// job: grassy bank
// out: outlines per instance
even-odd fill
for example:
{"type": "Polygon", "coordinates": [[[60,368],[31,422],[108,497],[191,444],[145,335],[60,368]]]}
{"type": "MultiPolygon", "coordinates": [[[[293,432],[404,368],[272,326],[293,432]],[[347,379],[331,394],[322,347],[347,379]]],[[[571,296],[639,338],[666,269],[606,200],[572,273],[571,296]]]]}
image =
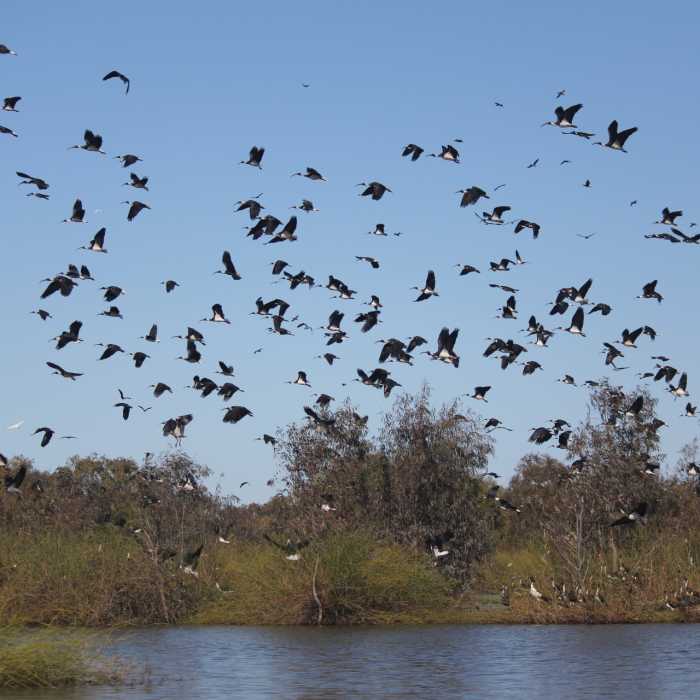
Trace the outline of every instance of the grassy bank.
{"type": "Polygon", "coordinates": [[[426,565],[426,557],[421,553],[376,541],[365,532],[350,536],[330,537],[324,542],[322,549],[309,547],[303,550],[298,561],[289,561],[282,552],[272,547],[234,547],[222,556],[216,575],[220,595],[205,604],[191,620],[198,623],[233,624],[365,624],[448,622],[455,604],[450,583],[434,568],[426,565]]]}
{"type": "Polygon", "coordinates": [[[0,628],[0,688],[55,687],[78,684],[119,682],[125,669],[118,659],[105,653],[101,635],[80,631],[68,632],[51,628],[29,630],[16,626],[0,628]]]}

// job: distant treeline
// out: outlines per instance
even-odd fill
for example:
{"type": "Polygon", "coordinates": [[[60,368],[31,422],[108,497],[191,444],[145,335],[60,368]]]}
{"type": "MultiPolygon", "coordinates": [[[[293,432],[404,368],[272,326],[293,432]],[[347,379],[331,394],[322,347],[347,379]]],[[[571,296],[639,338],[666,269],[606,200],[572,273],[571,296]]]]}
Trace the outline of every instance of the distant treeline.
{"type": "Polygon", "coordinates": [[[416,395],[399,395],[375,438],[350,403],[320,416],[335,419],[325,427],[314,420],[279,431],[275,448],[279,464],[276,495],[263,505],[245,506],[203,486],[212,471],[179,451],[143,461],[76,456],[52,473],[40,472],[19,455],[6,466],[8,476],[28,467],[21,494],[6,493],[0,504],[0,607],[5,623],[53,623],[82,626],[187,622],[287,624],[458,621],[615,621],[629,619],[694,619],[700,584],[697,568],[700,507],[693,470],[697,444],[687,445],[675,472],[661,477],[654,465],[663,461],[654,420],[655,402],[642,387],[627,398],[604,384],[592,390],[587,421],[572,430],[562,462],[543,452],[523,456],[509,485],[498,488],[488,472],[495,444],[482,419],[457,403],[433,407],[427,385],[416,395]],[[646,524],[609,525],[644,504],[646,524]],[[635,416],[625,415],[627,406],[643,395],[643,409],[635,416]],[[484,615],[484,593],[500,593],[484,615]]]}

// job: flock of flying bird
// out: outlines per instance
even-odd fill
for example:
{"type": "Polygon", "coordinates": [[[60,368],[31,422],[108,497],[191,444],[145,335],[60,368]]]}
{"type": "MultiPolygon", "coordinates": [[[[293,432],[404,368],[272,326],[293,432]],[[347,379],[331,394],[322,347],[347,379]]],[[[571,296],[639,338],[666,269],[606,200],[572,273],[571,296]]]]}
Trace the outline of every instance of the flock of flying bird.
{"type": "MultiPolygon", "coordinates": [[[[568,325],[549,329],[533,314],[522,332],[534,339],[526,344],[545,348],[557,331],[583,336],[585,317],[597,312],[606,317],[613,311],[609,303],[590,303],[587,297],[594,280],[588,279],[581,286],[561,288],[552,302],[548,317],[574,312],[568,325]]],[[[250,219],[247,236],[256,242],[265,236],[264,245],[298,241],[296,214],[285,222],[264,212],[258,196],[235,203],[237,212],[247,212],[250,219]]],[[[273,276],[290,285],[292,291],[302,285],[336,292],[332,299],[353,300],[357,292],[331,274],[327,284],[319,284],[303,270],[292,272],[288,263],[280,259],[271,262],[273,276]]],[[[519,364],[525,377],[543,369],[536,360],[519,361],[528,348],[514,340],[493,337],[482,354],[487,358],[497,358],[503,370],[519,364]]],[[[403,340],[392,338],[375,341],[381,345],[377,364],[394,363],[413,365],[416,349],[430,344],[428,339],[415,335],[403,340]]],[[[286,318],[290,304],[279,297],[266,301],[259,297],[250,313],[270,320],[269,334],[294,336],[289,326],[300,317],[286,318]]],[[[48,283],[40,298],[70,297],[80,281],[94,281],[87,266],[69,265],[67,270],[43,281],[48,283]]],[[[191,387],[205,397],[215,394],[226,402],[243,390],[230,381],[234,368],[219,359],[217,373],[225,379],[219,383],[208,377],[195,375],[191,387]]],[[[625,328],[619,340],[604,343],[605,365],[614,371],[625,369],[616,365],[644,334],[654,341],[657,331],[646,325],[631,331],[625,328]]],[[[460,358],[456,351],[459,329],[444,326],[437,336],[436,349],[419,351],[435,361],[459,368],[460,358]]],[[[640,373],[643,379],[664,380],[674,398],[687,397],[688,374],[682,371],[677,386],[670,384],[679,371],[668,364],[669,358],[660,355],[653,358],[659,362],[652,372],[640,373]]],[[[526,219],[504,220],[510,206],[497,206],[476,216],[486,227],[515,225],[514,233],[529,229],[537,240],[542,226],[526,219]]],[[[305,417],[322,430],[333,430],[335,419],[329,407],[335,398],[326,393],[316,393],[315,409],[304,405],[305,417]]],[[[657,224],[669,227],[671,231],[645,237],[679,243],[700,244],[700,234],[691,238],[678,230],[676,221],[684,212],[664,208],[657,224]]],[[[367,371],[359,367],[354,381],[380,390],[387,399],[398,384],[387,369],[378,367],[367,371]]],[[[551,427],[535,427],[528,441],[540,446],[557,436],[559,449],[567,449],[571,425],[558,418],[551,427]]],[[[186,354],[177,358],[194,366],[203,365],[204,334],[190,326],[185,334],[172,337],[186,341],[186,354]]],[[[542,124],[568,130],[561,132],[588,140],[596,134],[580,131],[574,121],[583,104],[555,110],[556,120],[542,124]]],[[[350,337],[342,327],[345,313],[334,309],[324,327],[327,346],[340,347],[350,337]]],[[[382,305],[378,296],[362,303],[371,310],[359,312],[354,319],[364,335],[381,322],[382,305]]],[[[634,127],[619,131],[616,119],[608,127],[608,141],[595,144],[625,154],[628,140],[638,129],[634,127]]],[[[180,444],[195,413],[189,413],[162,421],[162,432],[180,444]]],[[[618,389],[619,406],[612,414],[612,425],[622,415],[637,420],[644,404],[641,396],[629,402],[618,389]]],[[[126,353],[118,344],[98,343],[103,349],[98,359],[102,362],[120,353],[131,355],[137,370],[151,357],[143,351],[126,353]]],[[[77,319],[55,338],[57,351],[81,342],[82,322],[77,319]]],[[[98,315],[123,319],[116,302],[126,291],[115,285],[100,287],[110,308],[98,315]]],[[[49,182],[18,170],[19,184],[37,187],[27,195],[48,200],[49,182]]],[[[488,286],[503,290],[510,295],[496,319],[517,320],[516,288],[494,283],[488,286]]],[[[435,271],[428,270],[424,286],[411,288],[419,293],[413,302],[423,302],[439,296],[435,271]]],[[[462,209],[492,197],[483,189],[474,185],[458,191],[462,209]]],[[[83,145],[69,147],[104,156],[103,137],[86,128],[83,145]]],[[[357,194],[378,201],[393,190],[378,181],[358,183],[364,189],[357,194]]],[[[223,423],[236,424],[253,413],[245,405],[224,406],[223,423]]],[[[514,261],[507,257],[490,263],[490,272],[504,272],[526,263],[516,249],[514,261]]],[[[441,533],[425,542],[438,559],[450,553],[444,548],[452,533],[441,533]]],[[[610,526],[644,523],[645,504],[640,504],[610,526]]],[[[101,228],[81,250],[108,254],[105,246],[106,228],[101,228]]],[[[261,170],[266,148],[254,147],[240,163],[261,170]]],[[[425,154],[453,164],[460,164],[459,150],[449,143],[439,153],[425,154]]],[[[241,279],[228,250],[222,254],[223,269],[215,271],[236,281],[241,279]]],[[[81,199],[76,199],[70,216],[59,223],[87,223],[81,199]]],[[[663,302],[655,279],[644,286],[638,298],[663,302]]],[[[212,305],[212,316],[198,322],[230,324],[221,303],[212,305]]],[[[66,370],[56,362],[46,362],[56,375],[76,382],[84,373],[66,370]]],[[[149,178],[130,171],[130,180],[123,184],[147,193],[149,178]]],[[[26,469],[5,478],[7,492],[19,493],[26,469]]],[[[130,223],[149,206],[139,200],[122,202],[129,205],[127,219],[130,223]]],[[[134,407],[119,389],[121,401],[113,405],[127,421],[134,407]]],[[[521,509],[498,497],[498,485],[487,493],[502,509],[519,513],[521,509]]],[[[292,174],[316,182],[329,182],[318,170],[306,166],[306,171],[292,174]]],[[[402,155],[416,163],[425,150],[412,143],[403,148],[402,155]]],[[[125,168],[137,167],[142,159],[134,154],[116,156],[125,168]]],[[[486,402],[491,386],[476,386],[468,397],[486,402]]],[[[174,390],[162,381],[150,386],[156,399],[174,390]]],[[[138,338],[152,344],[161,343],[155,322],[147,334],[138,338]]],[[[49,445],[55,430],[41,426],[34,434],[42,433],[41,447],[49,445]]],[[[298,371],[297,378],[286,383],[311,388],[307,372],[298,371]]],[[[291,208],[310,214],[318,211],[308,198],[291,208]]],[[[486,430],[510,430],[498,418],[487,419],[486,430]]],[[[4,111],[15,113],[20,97],[4,98],[4,111]]],[[[480,274],[479,268],[459,263],[459,275],[480,274]]],[[[354,256],[377,270],[381,262],[370,256],[354,256]]],[[[329,351],[315,357],[332,365],[339,357],[329,351]]],[[[130,89],[130,79],[114,70],[102,79],[119,78],[130,89]]],[[[377,224],[369,235],[388,236],[384,224],[377,224]]],[[[180,285],[174,280],[162,281],[168,295],[180,285]]],[[[656,431],[666,423],[658,420],[641,428],[656,431]]],[[[45,321],[53,316],[43,309],[31,311],[45,321]]],[[[266,433],[259,439],[274,446],[277,439],[266,433]]],[[[684,417],[695,417],[695,408],[688,402],[684,417]]],[[[0,125],[0,133],[19,137],[15,131],[0,125]]],[[[555,380],[576,387],[573,376],[555,380]]],[[[309,324],[300,321],[295,329],[314,330],[309,324]]],[[[0,55],[16,54],[0,44],[0,55]]],[[[289,559],[297,555],[301,546],[292,546],[289,559]]],[[[354,414],[356,420],[365,424],[369,418],[354,414]]],[[[8,460],[0,454],[0,466],[6,466],[8,460]]],[[[145,413],[152,408],[137,406],[145,413]]],[[[537,167],[537,159],[529,167],[537,167]]]]}

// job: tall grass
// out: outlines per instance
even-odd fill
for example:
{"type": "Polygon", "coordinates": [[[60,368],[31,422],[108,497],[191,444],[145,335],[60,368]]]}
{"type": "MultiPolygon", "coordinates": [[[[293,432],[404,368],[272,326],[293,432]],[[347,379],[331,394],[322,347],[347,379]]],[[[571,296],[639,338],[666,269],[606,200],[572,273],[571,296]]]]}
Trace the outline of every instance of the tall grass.
{"type": "Polygon", "coordinates": [[[288,561],[280,551],[270,546],[237,546],[227,552],[226,560],[219,563],[218,578],[221,598],[206,605],[192,620],[199,623],[240,624],[331,624],[443,622],[449,619],[454,604],[449,583],[433,567],[426,567],[426,555],[377,541],[367,533],[357,533],[353,535],[331,536],[326,539],[320,552],[312,545],[303,550],[300,561],[288,561]],[[316,575],[314,597],[314,571],[316,575]]]}
{"type": "Polygon", "coordinates": [[[65,632],[50,628],[28,630],[15,627],[2,627],[0,631],[0,688],[56,687],[84,683],[105,683],[119,681],[124,670],[117,657],[110,657],[104,650],[104,644],[98,634],[81,631],[65,632]]]}
{"type": "Polygon", "coordinates": [[[700,595],[691,593],[700,590],[700,572],[697,567],[700,557],[700,541],[690,535],[686,538],[674,537],[639,528],[634,538],[616,552],[616,562],[611,552],[592,550],[587,563],[586,587],[583,591],[577,590],[573,578],[556,553],[545,540],[532,540],[526,546],[501,550],[494,559],[487,581],[488,591],[499,592],[504,586],[509,606],[500,614],[486,616],[495,622],[530,623],[557,623],[580,622],[591,624],[629,622],[700,622],[700,595]],[[529,576],[534,577],[537,590],[549,598],[549,602],[535,600],[530,594],[529,576]],[[566,596],[552,585],[566,584],[566,596]]]}
{"type": "Polygon", "coordinates": [[[14,611],[22,610],[22,622],[26,624],[53,624],[90,627],[125,624],[148,624],[165,622],[162,605],[165,600],[171,622],[178,622],[191,613],[191,608],[210,594],[209,586],[182,572],[174,560],[163,562],[149,555],[141,544],[118,529],[91,530],[60,528],[47,532],[36,531],[32,537],[6,538],[0,545],[0,560],[7,563],[0,571],[0,624],[14,624],[14,611]]]}

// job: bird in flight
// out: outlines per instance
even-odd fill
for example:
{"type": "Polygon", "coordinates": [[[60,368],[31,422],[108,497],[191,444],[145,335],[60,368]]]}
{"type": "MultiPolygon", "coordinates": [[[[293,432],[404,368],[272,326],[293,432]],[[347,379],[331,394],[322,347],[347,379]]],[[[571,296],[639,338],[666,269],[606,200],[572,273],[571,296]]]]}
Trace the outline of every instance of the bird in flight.
{"type": "Polygon", "coordinates": [[[7,427],[6,429],[18,429],[24,421],[21,421],[17,423],[7,427]]]}
{"type": "Polygon", "coordinates": [[[128,94],[130,86],[130,82],[128,78],[122,74],[117,71],[112,71],[103,78],[103,82],[112,78],[117,78],[121,79],[124,84],[126,84],[126,94],[128,94]]]}
{"type": "Polygon", "coordinates": [[[565,90],[562,90],[557,93],[556,99],[558,99],[562,97],[565,93],[565,90]]]}
{"type": "Polygon", "coordinates": [[[583,238],[587,240],[591,237],[597,234],[596,233],[596,232],[593,233],[588,235],[576,234],[578,236],[583,238]]]}

